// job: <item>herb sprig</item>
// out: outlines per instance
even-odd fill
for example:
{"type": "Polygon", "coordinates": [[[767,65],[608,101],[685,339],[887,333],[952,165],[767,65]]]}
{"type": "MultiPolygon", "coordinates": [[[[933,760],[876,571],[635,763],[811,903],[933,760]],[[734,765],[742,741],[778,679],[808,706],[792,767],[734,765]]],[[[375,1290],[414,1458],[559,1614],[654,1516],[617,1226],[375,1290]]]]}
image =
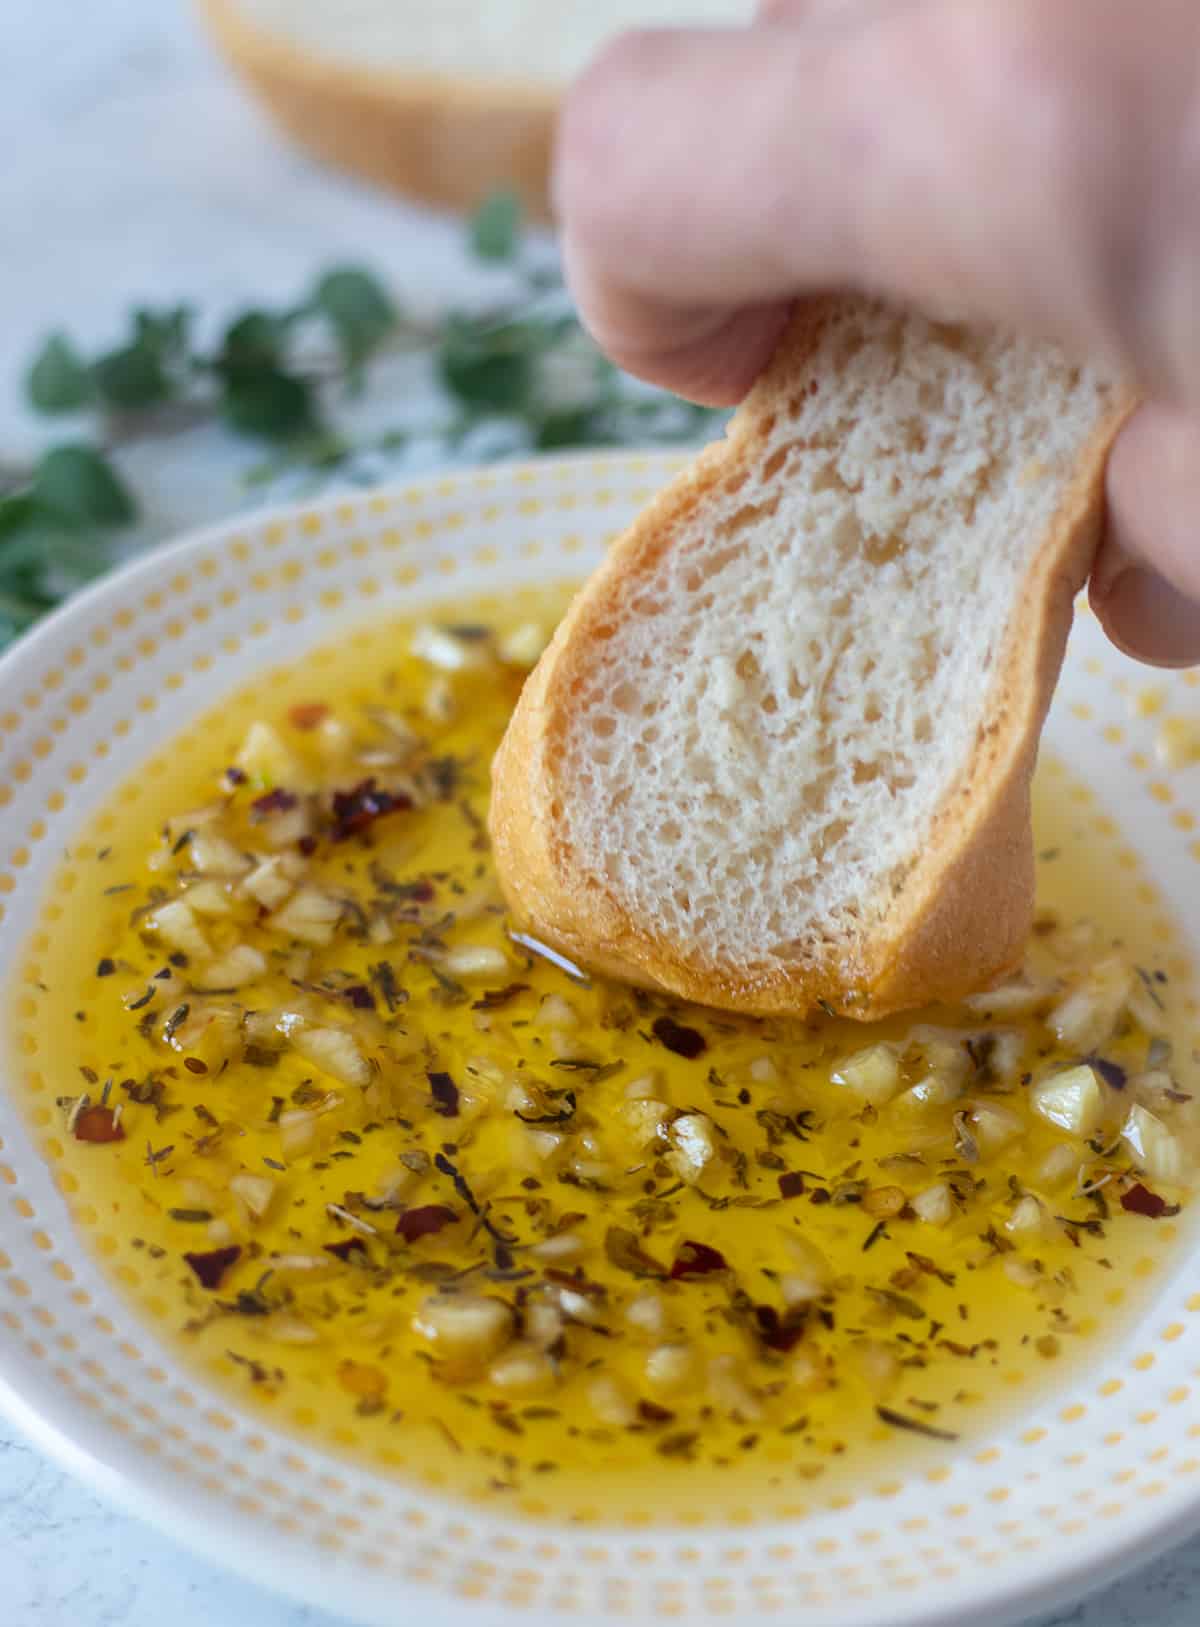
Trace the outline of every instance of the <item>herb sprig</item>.
{"type": "Polygon", "coordinates": [[[379,278],[360,265],[342,264],[322,272],[299,302],[277,309],[254,305],[230,317],[207,346],[197,342],[198,313],[187,303],[135,308],[117,345],[87,356],[66,331],[48,335],[32,360],[25,379],[28,404],[43,417],[72,417],[88,429],[51,448],[29,467],[0,461],[0,646],[14,638],[76,589],[112,565],[139,517],[139,503],[114,461],[123,449],[217,423],[269,451],[243,478],[248,486],[264,487],[295,471],[368,485],[381,474],[380,458],[400,453],[418,439],[449,457],[469,438],[474,458],[571,448],[697,442],[716,427],[717,415],[638,385],[620,373],[592,346],[571,308],[557,268],[528,250],[515,197],[499,193],[486,201],[466,229],[468,249],[480,261],[509,268],[518,293],[484,311],[448,310],[432,323],[400,310],[379,278]],[[425,421],[358,438],[336,425],[338,404],[365,392],[371,365],[400,352],[425,358],[442,390],[425,421]]]}

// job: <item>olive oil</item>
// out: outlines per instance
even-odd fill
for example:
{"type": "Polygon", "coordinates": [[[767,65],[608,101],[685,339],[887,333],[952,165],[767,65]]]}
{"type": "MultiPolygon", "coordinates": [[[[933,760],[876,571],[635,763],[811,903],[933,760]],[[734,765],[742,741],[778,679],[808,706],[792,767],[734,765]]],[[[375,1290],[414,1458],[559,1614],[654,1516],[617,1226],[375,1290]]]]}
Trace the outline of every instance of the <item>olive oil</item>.
{"type": "Polygon", "coordinates": [[[998,1414],[1062,1380],[1134,1306],[1179,1227],[1194,1137],[1183,1037],[1187,991],[1113,833],[1058,764],[1043,769],[1037,797],[1041,913],[1024,976],[989,1003],[908,1015],[866,1028],[836,1019],[742,1021],[588,978],[512,933],[487,862],[488,761],[559,600],[526,594],[408,622],[382,623],[263,678],[193,726],[81,833],[71,852],[73,931],[39,960],[34,1021],[45,1091],[62,1117],[60,1173],[79,1226],[155,1331],[198,1371],[283,1427],[401,1475],[531,1512],[592,1519],[637,1508],[690,1519],[728,1508],[791,1513],[886,1479],[935,1444],[972,1439],[998,1414]]]}

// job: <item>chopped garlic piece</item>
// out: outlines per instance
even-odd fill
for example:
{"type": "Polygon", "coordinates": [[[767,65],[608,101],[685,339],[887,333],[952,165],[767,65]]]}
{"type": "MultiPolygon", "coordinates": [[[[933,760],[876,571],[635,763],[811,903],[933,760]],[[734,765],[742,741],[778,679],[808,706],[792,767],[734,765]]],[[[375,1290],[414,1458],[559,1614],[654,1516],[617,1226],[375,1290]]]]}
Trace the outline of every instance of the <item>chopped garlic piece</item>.
{"type": "Polygon", "coordinates": [[[423,713],[430,721],[441,724],[451,724],[457,715],[457,708],[452,687],[445,677],[437,677],[429,684],[426,690],[423,703],[423,713]]]}
{"type": "Polygon", "coordinates": [[[615,1428],[627,1428],[637,1420],[637,1413],[633,1401],[625,1389],[615,1377],[601,1373],[591,1380],[587,1390],[587,1402],[592,1411],[601,1422],[615,1428]]]}
{"type": "Polygon", "coordinates": [[[268,1211],[276,1190],[276,1183],[272,1178],[241,1171],[230,1180],[230,1190],[243,1206],[249,1218],[256,1221],[262,1219],[268,1211]]]}
{"type": "Polygon", "coordinates": [[[878,1396],[884,1397],[893,1389],[901,1374],[900,1362],[888,1346],[877,1340],[865,1339],[857,1344],[856,1351],[861,1373],[869,1388],[878,1396]]]}
{"type": "Polygon", "coordinates": [[[250,727],[235,760],[238,768],[247,775],[256,789],[295,788],[303,781],[300,763],[274,727],[263,721],[255,721],[250,727]]]}
{"type": "Polygon", "coordinates": [[[649,1290],[637,1295],[625,1305],[624,1318],[632,1326],[653,1336],[660,1336],[667,1327],[666,1309],[662,1296],[656,1292],[649,1290]]]}
{"type": "Polygon", "coordinates": [[[204,917],[220,918],[232,913],[233,906],[225,884],[216,879],[211,878],[187,884],[186,901],[195,914],[204,917]]]}
{"type": "Polygon", "coordinates": [[[1080,1064],[1052,1075],[1038,1083],[1031,1092],[1031,1102],[1035,1112],[1045,1120],[1081,1138],[1091,1137],[1103,1123],[1106,1105],[1103,1087],[1094,1070],[1086,1064],[1080,1064]]]}
{"type": "Polygon", "coordinates": [[[534,1021],[538,1026],[556,1029],[572,1029],[578,1025],[578,1015],[574,1007],[562,996],[556,993],[545,995],[539,1005],[534,1021]]]}
{"type": "Polygon", "coordinates": [[[754,1422],[762,1418],[762,1407],[739,1374],[737,1358],[731,1355],[721,1355],[710,1361],[708,1371],[709,1393],[715,1403],[742,1421],[754,1422]]]}
{"type": "Polygon", "coordinates": [[[268,964],[265,956],[250,945],[237,945],[215,960],[208,963],[200,974],[198,981],[204,988],[212,990],[234,989],[254,981],[265,974],[268,964]]]}
{"type": "Polygon", "coordinates": [[[490,639],[458,636],[453,630],[425,624],[415,630],[410,643],[411,654],[442,672],[453,672],[481,668],[487,664],[490,652],[490,639]]]}
{"type": "Polygon", "coordinates": [[[883,1106],[896,1095],[900,1087],[899,1059],[895,1046],[879,1042],[852,1055],[831,1074],[832,1082],[846,1088],[873,1106],[883,1106]]]}
{"type": "Polygon", "coordinates": [[[1121,1130],[1122,1140],[1133,1158],[1151,1180],[1174,1185],[1185,1184],[1188,1179],[1189,1162],[1182,1142],[1161,1119],[1140,1105],[1135,1105],[1129,1113],[1121,1130]]]}
{"type": "Polygon", "coordinates": [[[499,977],[505,975],[509,969],[509,962],[503,952],[498,948],[482,945],[461,945],[447,951],[441,963],[442,969],[452,977],[499,977]]]}
{"type": "Polygon", "coordinates": [[[551,1304],[534,1302],[526,1305],[524,1316],[524,1336],[538,1347],[543,1349],[554,1344],[563,1333],[564,1323],[560,1311],[551,1304]]]}
{"type": "Polygon", "coordinates": [[[1005,1225],[1007,1231],[1013,1236],[1026,1240],[1036,1240],[1050,1235],[1055,1223],[1039,1199],[1031,1194],[1027,1194],[1019,1199],[1005,1225]]]}
{"type": "Polygon", "coordinates": [[[427,1299],[413,1318],[412,1325],[415,1332],[432,1346],[437,1354],[451,1358],[485,1361],[498,1354],[512,1337],[513,1319],[509,1307],[501,1301],[480,1295],[435,1294],[427,1299]]]}
{"type": "Polygon", "coordinates": [[[267,1263],[270,1270],[277,1275],[289,1276],[302,1280],[312,1280],[338,1270],[338,1262],[329,1253],[313,1254],[296,1252],[269,1256],[267,1263]]]}
{"type": "Polygon", "coordinates": [[[666,1121],[673,1110],[667,1103],[651,1098],[629,1100],[621,1105],[618,1110],[623,1120],[628,1126],[636,1145],[641,1148],[656,1140],[664,1131],[666,1121]]]}
{"type": "Polygon", "coordinates": [[[668,1127],[667,1138],[671,1148],[665,1159],[680,1179],[691,1185],[698,1184],[716,1151],[716,1141],[713,1123],[705,1114],[694,1112],[680,1115],[668,1127]]]}
{"type": "Polygon", "coordinates": [[[281,1113],[278,1122],[281,1152],[286,1160],[301,1156],[311,1150],[316,1140],[319,1124],[319,1117],[312,1109],[298,1108],[281,1113]]]}
{"type": "Polygon", "coordinates": [[[1031,1013],[1054,994],[1056,986],[1053,982],[1021,976],[994,989],[973,995],[962,1002],[971,1013],[1016,1016],[1031,1013]]]}
{"type": "Polygon", "coordinates": [[[985,1155],[997,1152],[1022,1136],[1024,1132],[1024,1124],[1019,1114],[997,1103],[987,1102],[976,1104],[971,1112],[969,1121],[972,1132],[981,1151],[985,1155]]]}
{"type": "Polygon", "coordinates": [[[1062,1044],[1085,1053],[1094,1051],[1110,1039],[1133,989],[1133,974],[1119,957],[1110,957],[1094,965],[1086,980],[1051,1011],[1047,1022],[1062,1044]]]}
{"type": "Polygon", "coordinates": [[[1038,1169],[1034,1178],[1038,1185],[1052,1190],[1076,1175],[1080,1166],[1080,1154],[1078,1149],[1066,1143],[1060,1143],[1049,1150],[1038,1169]]]}
{"type": "Polygon", "coordinates": [[[552,1388],[557,1380],[554,1364],[544,1351],[531,1344],[523,1342],[510,1346],[489,1367],[487,1377],[493,1385],[510,1393],[525,1395],[543,1393],[552,1388]]]}
{"type": "Polygon", "coordinates": [[[347,1085],[364,1086],[370,1082],[372,1075],[370,1064],[362,1053],[352,1033],[347,1029],[309,1025],[292,1026],[287,1036],[292,1047],[309,1063],[347,1085]]]}
{"type": "Polygon", "coordinates": [[[189,904],[180,898],[161,905],[146,918],[146,927],[172,948],[199,959],[210,957],[210,945],[189,904]]]}
{"type": "Polygon", "coordinates": [[[559,1263],[573,1259],[583,1253],[585,1248],[583,1240],[577,1235],[570,1233],[560,1233],[530,1247],[528,1252],[537,1259],[554,1263],[559,1263]]]}
{"type": "Polygon", "coordinates": [[[956,1211],[956,1205],[952,1191],[946,1183],[938,1183],[927,1188],[910,1199],[911,1208],[924,1223],[939,1227],[948,1226],[956,1211]]]}
{"type": "Polygon", "coordinates": [[[831,1287],[833,1274],[827,1258],[809,1240],[797,1232],[781,1231],[780,1236],[794,1269],[780,1280],[780,1289],[789,1308],[821,1298],[831,1287]]]}
{"type": "Polygon", "coordinates": [[[161,1036],[170,1048],[204,1065],[211,1072],[216,1072],[239,1051],[242,1041],[241,1021],[237,1010],[205,1005],[194,1009],[184,1022],[176,1024],[169,1014],[161,1036]]]}
{"type": "Polygon", "coordinates": [[[237,877],[246,874],[253,866],[253,860],[228,840],[209,829],[201,829],[193,835],[186,853],[187,867],[206,874],[217,874],[230,877],[237,877]]]}
{"type": "Polygon", "coordinates": [[[1140,976],[1135,979],[1127,1001],[1127,1011],[1151,1038],[1167,1038],[1169,1034],[1169,1024],[1162,1000],[1152,988],[1147,976],[1147,980],[1140,976]]]}
{"type": "Polygon", "coordinates": [[[289,938],[324,946],[331,942],[343,908],[339,901],[311,886],[302,886],[282,907],[267,919],[265,926],[289,938]]]}
{"type": "Polygon", "coordinates": [[[497,645],[497,654],[504,664],[528,670],[536,664],[548,641],[548,630],[540,623],[531,621],[520,624],[502,637],[497,645]]]}
{"type": "Polygon", "coordinates": [[[292,892],[294,883],[285,873],[282,855],[277,855],[261,860],[250,874],[240,883],[243,891],[267,909],[276,909],[292,892]]]}
{"type": "Polygon", "coordinates": [[[694,1384],[697,1374],[697,1359],[691,1346],[679,1343],[657,1345],[646,1356],[644,1370],[647,1384],[659,1395],[677,1394],[694,1384]]]}

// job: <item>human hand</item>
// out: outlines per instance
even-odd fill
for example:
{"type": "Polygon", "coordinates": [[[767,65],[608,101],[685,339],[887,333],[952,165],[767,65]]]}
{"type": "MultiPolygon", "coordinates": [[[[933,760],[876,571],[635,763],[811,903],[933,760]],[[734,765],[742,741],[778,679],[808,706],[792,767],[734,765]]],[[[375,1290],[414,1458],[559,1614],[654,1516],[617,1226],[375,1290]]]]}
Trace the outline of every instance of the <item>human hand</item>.
{"type": "Polygon", "coordinates": [[[583,317],[604,349],[628,370],[703,402],[736,402],[766,363],[795,297],[838,287],[874,293],[943,315],[996,322],[1053,339],[1134,379],[1146,400],[1122,430],[1108,463],[1108,526],[1091,574],[1090,601],[1113,642],[1141,659],[1166,666],[1200,663],[1200,7],[1188,0],[836,0],[766,0],[754,25],[740,31],[666,30],[627,34],[609,46],[571,91],[562,121],[556,183],[568,269],[583,317]]]}

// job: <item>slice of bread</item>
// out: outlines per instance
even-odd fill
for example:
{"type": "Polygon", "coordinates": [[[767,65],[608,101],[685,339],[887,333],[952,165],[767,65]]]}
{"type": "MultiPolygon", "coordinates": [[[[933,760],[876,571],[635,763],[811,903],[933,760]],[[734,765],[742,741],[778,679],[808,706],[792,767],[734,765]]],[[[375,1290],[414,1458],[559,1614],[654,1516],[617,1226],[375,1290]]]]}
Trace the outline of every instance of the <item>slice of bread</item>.
{"type": "Polygon", "coordinates": [[[626,28],[664,24],[725,24],[749,20],[754,0],[201,0],[202,9],[220,47],[287,133],[328,162],[429,202],[468,209],[497,187],[512,187],[536,218],[549,213],[548,181],[559,93],[604,40],[626,28]]]}
{"type": "Polygon", "coordinates": [[[584,965],[715,1006],[767,1014],[823,1006],[862,1019],[975,991],[1016,964],[1032,921],[1033,867],[1029,790],[1039,736],[1102,517],[1105,453],[1130,403],[1123,391],[1044,346],[896,313],[868,300],[839,297],[801,307],[771,364],[718,443],[667,488],[622,537],[579,595],[528,683],[495,761],[491,825],[500,878],[513,911],[530,932],[584,965]]]}

